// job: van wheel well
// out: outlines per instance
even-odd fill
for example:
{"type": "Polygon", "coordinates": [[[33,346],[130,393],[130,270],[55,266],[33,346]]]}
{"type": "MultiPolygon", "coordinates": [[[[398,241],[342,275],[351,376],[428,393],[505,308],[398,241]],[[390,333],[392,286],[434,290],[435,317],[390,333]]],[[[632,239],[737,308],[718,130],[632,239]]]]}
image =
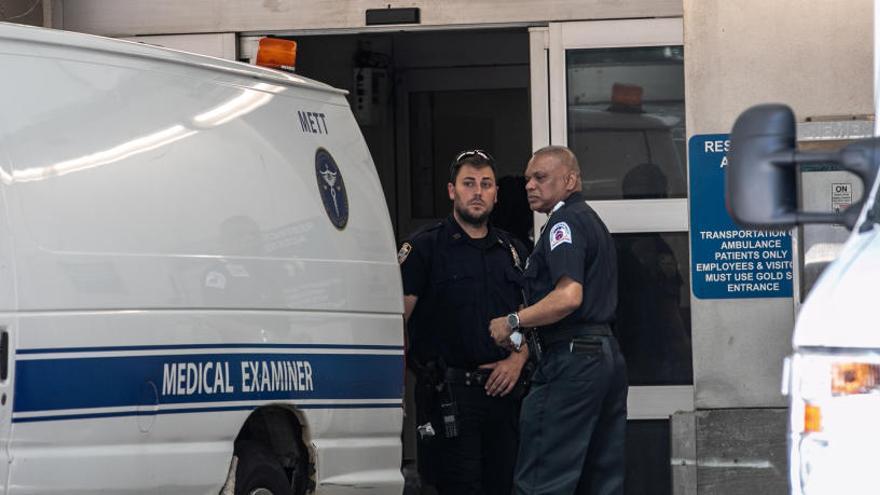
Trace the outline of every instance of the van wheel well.
{"type": "Polygon", "coordinates": [[[294,411],[282,407],[273,406],[256,409],[245,422],[234,443],[234,451],[240,462],[241,455],[247,452],[252,452],[255,445],[261,446],[264,451],[278,461],[292,487],[294,495],[303,495],[314,492],[314,458],[306,445],[304,433],[304,423],[294,411]]]}

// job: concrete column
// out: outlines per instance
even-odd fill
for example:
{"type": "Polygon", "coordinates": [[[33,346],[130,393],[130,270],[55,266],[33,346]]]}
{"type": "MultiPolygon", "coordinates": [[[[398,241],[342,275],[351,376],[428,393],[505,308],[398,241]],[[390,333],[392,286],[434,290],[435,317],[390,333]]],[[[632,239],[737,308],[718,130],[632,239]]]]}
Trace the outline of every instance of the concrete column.
{"type": "MultiPolygon", "coordinates": [[[[873,8],[871,0],[764,1],[760,0],[684,0],[686,109],[688,136],[729,132],[738,114],[754,104],[777,101],[792,106],[799,122],[837,116],[862,118],[873,113],[873,8]]],[[[786,493],[788,468],[784,454],[786,433],[786,398],[779,393],[783,357],[791,352],[794,305],[792,299],[698,299],[692,296],[695,417],[673,420],[673,452],[693,453],[673,461],[677,493],[710,493],[715,494],[786,493]],[[687,468],[696,467],[695,480],[687,468]]]]}

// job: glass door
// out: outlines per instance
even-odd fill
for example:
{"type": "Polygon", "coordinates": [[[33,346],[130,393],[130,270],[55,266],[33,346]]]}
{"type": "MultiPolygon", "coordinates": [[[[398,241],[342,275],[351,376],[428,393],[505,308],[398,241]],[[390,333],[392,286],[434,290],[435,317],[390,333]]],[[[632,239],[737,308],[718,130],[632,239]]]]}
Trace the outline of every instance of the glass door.
{"type": "MultiPolygon", "coordinates": [[[[531,60],[533,148],[551,144],[565,144],[577,155],[582,169],[584,195],[611,231],[617,246],[619,279],[619,305],[615,332],[627,361],[630,382],[627,493],[668,493],[670,489],[669,450],[669,418],[674,412],[693,410],[693,382],[691,342],[686,150],[682,19],[644,19],[561,23],[531,30],[531,60]]],[[[537,229],[545,216],[535,216],[537,229]]]]}

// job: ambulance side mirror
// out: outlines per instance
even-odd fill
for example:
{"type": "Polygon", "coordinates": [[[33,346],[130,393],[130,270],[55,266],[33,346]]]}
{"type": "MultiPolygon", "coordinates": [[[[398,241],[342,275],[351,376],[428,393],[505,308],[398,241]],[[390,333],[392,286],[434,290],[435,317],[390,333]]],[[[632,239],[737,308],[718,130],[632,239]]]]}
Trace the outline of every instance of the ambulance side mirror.
{"type": "Polygon", "coordinates": [[[798,210],[798,166],[806,164],[836,164],[860,177],[867,191],[873,183],[877,171],[876,152],[879,141],[875,138],[856,142],[837,152],[801,152],[796,150],[796,131],[794,114],[788,106],[777,104],[767,104],[753,107],[745,111],[737,120],[732,131],[725,184],[726,206],[733,219],[744,228],[771,229],[788,228],[798,224],[813,223],[843,224],[851,228],[857,220],[865,198],[839,213],[809,212],[798,210]]]}
{"type": "Polygon", "coordinates": [[[732,131],[725,185],[727,210],[736,222],[746,227],[790,226],[796,223],[797,198],[796,189],[796,171],[793,161],[796,132],[794,116],[790,108],[782,105],[760,105],[746,110],[737,120],[732,131]]]}

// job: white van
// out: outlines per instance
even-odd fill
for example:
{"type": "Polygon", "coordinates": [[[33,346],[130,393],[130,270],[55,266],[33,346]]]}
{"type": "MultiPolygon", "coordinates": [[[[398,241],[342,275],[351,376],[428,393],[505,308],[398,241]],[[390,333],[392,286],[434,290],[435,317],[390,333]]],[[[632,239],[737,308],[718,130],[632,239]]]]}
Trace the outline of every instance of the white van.
{"type": "Polygon", "coordinates": [[[243,64],[91,36],[0,23],[0,331],[0,483],[7,494],[65,493],[284,494],[400,494],[404,482],[400,474],[403,377],[402,291],[392,229],[377,174],[343,92],[300,77],[243,64]]]}
{"type": "Polygon", "coordinates": [[[880,330],[877,326],[878,282],[880,278],[880,208],[877,173],[880,162],[880,138],[858,141],[839,152],[803,152],[795,150],[795,123],[792,111],[783,105],[762,105],[748,110],[740,116],[732,132],[727,177],[727,206],[735,220],[743,226],[778,229],[804,223],[829,223],[847,225],[852,232],[837,259],[825,269],[801,307],[793,335],[793,356],[787,360],[783,389],[790,397],[789,464],[792,493],[800,495],[877,493],[876,452],[880,436],[880,330]],[[866,198],[841,213],[802,212],[798,206],[797,177],[798,166],[811,163],[837,164],[860,177],[865,185],[866,198]]]}

